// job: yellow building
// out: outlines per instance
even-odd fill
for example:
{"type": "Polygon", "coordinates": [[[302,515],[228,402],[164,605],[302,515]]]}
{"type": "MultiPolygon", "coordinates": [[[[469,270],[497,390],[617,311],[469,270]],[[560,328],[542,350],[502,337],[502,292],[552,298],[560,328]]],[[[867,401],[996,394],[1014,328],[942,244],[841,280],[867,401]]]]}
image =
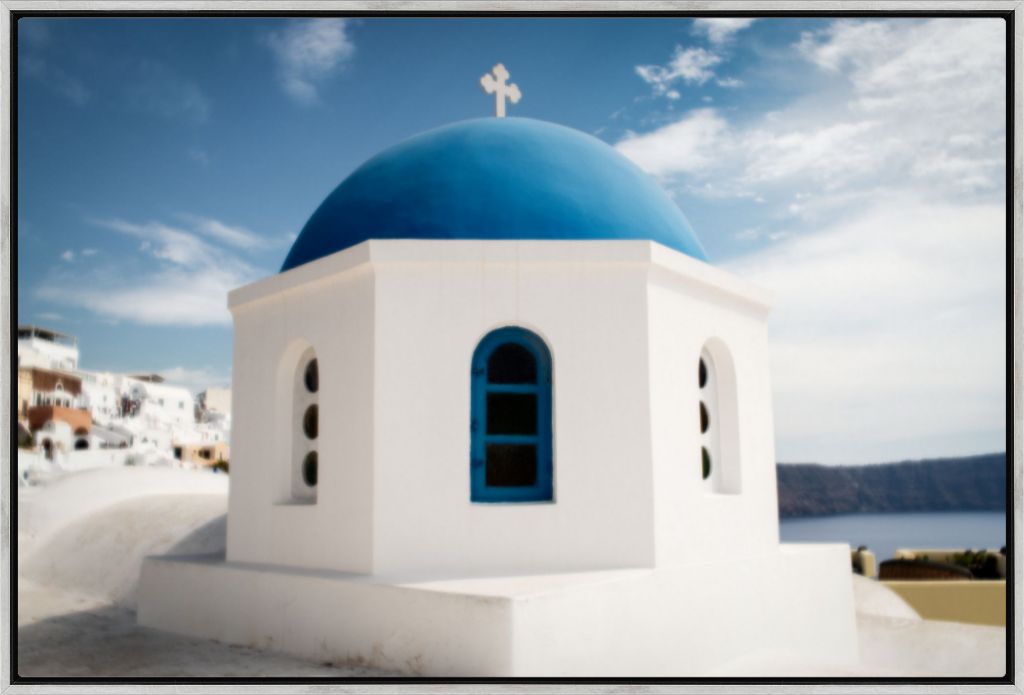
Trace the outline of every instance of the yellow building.
{"type": "Polygon", "coordinates": [[[176,442],[173,446],[174,457],[182,461],[204,466],[211,466],[221,460],[228,461],[230,454],[228,442],[216,442],[189,444],[176,442]]]}

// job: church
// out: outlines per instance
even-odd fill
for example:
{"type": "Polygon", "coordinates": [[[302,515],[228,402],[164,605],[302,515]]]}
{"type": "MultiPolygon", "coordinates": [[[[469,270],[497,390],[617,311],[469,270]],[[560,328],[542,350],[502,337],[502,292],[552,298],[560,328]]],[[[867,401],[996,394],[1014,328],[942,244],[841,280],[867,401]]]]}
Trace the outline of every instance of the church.
{"type": "Polygon", "coordinates": [[[780,545],[766,320],[771,302],[765,292],[712,265],[682,212],[656,182],[601,140],[555,123],[504,116],[509,73],[498,69],[482,83],[498,99],[498,117],[463,121],[425,132],[374,156],[341,182],[309,218],[277,274],[229,293],[234,323],[232,458],[226,557],[149,557],[143,566],[138,619],[145,626],[337,663],[355,663],[411,675],[453,677],[699,676],[728,674],[730,666],[755,657],[838,665],[857,661],[857,638],[847,545],[780,545]]]}

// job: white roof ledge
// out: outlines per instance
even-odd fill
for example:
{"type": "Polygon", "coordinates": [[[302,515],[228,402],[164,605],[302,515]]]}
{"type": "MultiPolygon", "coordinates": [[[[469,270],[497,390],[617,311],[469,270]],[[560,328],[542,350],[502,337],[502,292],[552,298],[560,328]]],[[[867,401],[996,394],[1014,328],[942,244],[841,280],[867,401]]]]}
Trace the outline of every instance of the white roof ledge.
{"type": "Polygon", "coordinates": [[[369,266],[392,264],[425,263],[594,263],[650,265],[653,279],[675,278],[685,284],[707,288],[760,313],[767,313],[773,301],[770,293],[723,270],[652,241],[638,240],[416,240],[388,239],[366,241],[316,260],[232,290],[228,296],[228,306],[232,311],[280,293],[369,266]]]}

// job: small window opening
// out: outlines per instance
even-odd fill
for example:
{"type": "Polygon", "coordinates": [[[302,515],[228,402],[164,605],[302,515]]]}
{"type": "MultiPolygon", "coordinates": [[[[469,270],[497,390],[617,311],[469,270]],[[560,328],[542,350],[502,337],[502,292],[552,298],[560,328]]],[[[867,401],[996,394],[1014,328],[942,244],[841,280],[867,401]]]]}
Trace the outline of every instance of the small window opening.
{"type": "Polygon", "coordinates": [[[303,419],[303,431],[306,437],[312,440],[316,439],[318,435],[318,406],[312,403],[306,410],[303,419]]]}
{"type": "Polygon", "coordinates": [[[291,379],[291,454],[290,497],[294,502],[315,503],[317,498],[318,466],[319,408],[318,402],[319,378],[318,360],[312,347],[307,347],[292,368],[291,379]]]}
{"type": "Polygon", "coordinates": [[[310,451],[304,458],[302,466],[302,472],[303,482],[309,487],[315,487],[317,483],[318,469],[318,455],[316,451],[310,451]]]}
{"type": "Polygon", "coordinates": [[[708,362],[711,357],[703,353],[699,360],[698,369],[698,384],[700,391],[699,411],[700,419],[701,449],[701,475],[703,480],[707,481],[712,476],[712,456],[709,450],[713,442],[714,434],[711,430],[712,423],[707,402],[714,397],[714,384],[709,384],[709,375],[708,362]]]}
{"type": "Polygon", "coordinates": [[[318,369],[318,363],[316,358],[310,361],[306,367],[304,375],[304,381],[307,391],[311,393],[317,393],[319,384],[318,369]]]}

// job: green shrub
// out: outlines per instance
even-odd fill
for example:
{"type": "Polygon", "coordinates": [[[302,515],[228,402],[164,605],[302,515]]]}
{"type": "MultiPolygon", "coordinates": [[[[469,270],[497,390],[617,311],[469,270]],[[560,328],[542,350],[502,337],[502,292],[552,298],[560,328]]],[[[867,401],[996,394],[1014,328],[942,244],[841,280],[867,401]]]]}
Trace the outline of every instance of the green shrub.
{"type": "Polygon", "coordinates": [[[975,578],[984,579],[998,579],[999,577],[997,557],[993,554],[988,553],[984,551],[974,551],[969,549],[962,553],[955,553],[951,558],[950,563],[968,569],[975,578]]]}

